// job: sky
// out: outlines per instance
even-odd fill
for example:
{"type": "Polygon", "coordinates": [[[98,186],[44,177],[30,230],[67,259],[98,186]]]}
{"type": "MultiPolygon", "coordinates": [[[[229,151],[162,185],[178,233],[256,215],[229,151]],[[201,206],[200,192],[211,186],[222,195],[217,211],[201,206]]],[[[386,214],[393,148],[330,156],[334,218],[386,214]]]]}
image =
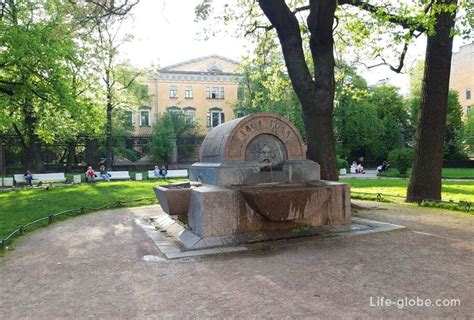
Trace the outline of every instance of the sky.
{"type": "MultiPolygon", "coordinates": [[[[215,54],[237,60],[248,52],[247,41],[223,34],[219,34],[206,41],[199,33],[202,32],[202,25],[195,22],[194,8],[201,0],[142,0],[133,10],[134,18],[126,23],[123,27],[124,31],[134,36],[134,40],[122,47],[122,58],[130,60],[132,64],[138,67],[149,67],[153,64],[163,67],[169,65],[203,56],[215,54]]],[[[368,69],[363,67],[358,70],[370,84],[375,84],[385,79],[390,83],[399,86],[403,94],[408,93],[409,77],[405,74],[395,74],[387,66],[368,69]]],[[[423,59],[426,40],[421,37],[416,44],[409,49],[406,61],[406,66],[411,66],[418,60],[423,59]]],[[[455,39],[454,51],[457,51],[461,43],[460,39],[455,39]]]]}
{"type": "Polygon", "coordinates": [[[194,21],[194,9],[199,0],[142,0],[133,10],[134,17],[133,21],[128,22],[125,28],[127,32],[134,35],[134,41],[124,46],[125,56],[134,64],[141,67],[146,67],[154,63],[162,67],[203,56],[215,54],[236,60],[246,53],[246,41],[223,35],[218,35],[206,41],[198,34],[203,28],[194,21]]]}

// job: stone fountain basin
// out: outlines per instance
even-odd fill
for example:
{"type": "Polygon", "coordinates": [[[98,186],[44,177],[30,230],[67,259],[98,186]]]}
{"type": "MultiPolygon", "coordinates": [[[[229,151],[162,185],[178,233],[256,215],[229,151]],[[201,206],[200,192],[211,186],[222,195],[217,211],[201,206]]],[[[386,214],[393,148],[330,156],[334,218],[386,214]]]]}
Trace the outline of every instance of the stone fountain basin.
{"type": "Polygon", "coordinates": [[[188,214],[190,198],[191,198],[191,191],[193,187],[198,186],[198,184],[187,182],[185,183],[174,184],[155,186],[153,188],[156,196],[162,208],[167,214],[172,215],[177,215],[179,218],[181,220],[186,218],[188,214]]]}
{"type": "Polygon", "coordinates": [[[347,185],[343,184],[317,180],[319,181],[308,181],[293,183],[284,182],[264,183],[252,185],[242,185],[236,186],[243,196],[248,205],[258,214],[266,218],[271,221],[282,221],[306,219],[314,215],[319,215],[328,208],[335,206],[343,206],[346,197],[347,185]]]}

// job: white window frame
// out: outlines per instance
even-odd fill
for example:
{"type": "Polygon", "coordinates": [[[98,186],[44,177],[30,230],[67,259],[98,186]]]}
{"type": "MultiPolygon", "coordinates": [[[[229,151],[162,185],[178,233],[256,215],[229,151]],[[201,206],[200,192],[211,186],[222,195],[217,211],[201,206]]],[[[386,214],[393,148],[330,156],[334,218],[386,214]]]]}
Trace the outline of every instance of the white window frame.
{"type": "Polygon", "coordinates": [[[224,99],[224,87],[206,87],[206,98],[209,99],[224,99]]]}
{"type": "Polygon", "coordinates": [[[223,110],[219,108],[212,108],[211,110],[210,108],[207,114],[207,127],[209,128],[213,128],[225,122],[225,115],[223,110]],[[215,125],[214,126],[213,119],[214,114],[218,114],[217,120],[218,118],[218,123],[215,125]]]}
{"type": "Polygon", "coordinates": [[[139,112],[139,123],[140,127],[150,127],[151,118],[151,114],[150,110],[142,109],[139,112]],[[142,115],[143,113],[147,113],[148,115],[148,124],[143,124],[142,121],[142,115]]]}
{"type": "Polygon", "coordinates": [[[169,91],[170,97],[171,98],[178,98],[178,86],[176,85],[170,85],[169,91]]]}
{"type": "Polygon", "coordinates": [[[185,117],[189,120],[193,122],[196,120],[196,109],[192,107],[187,107],[183,109],[185,117]]]}
{"type": "Polygon", "coordinates": [[[192,86],[186,86],[185,89],[185,98],[188,99],[193,99],[193,90],[192,86]]]}
{"type": "Polygon", "coordinates": [[[167,112],[175,113],[179,114],[183,112],[179,107],[175,106],[172,106],[167,108],[167,112]]]}
{"type": "Polygon", "coordinates": [[[466,100],[471,100],[472,98],[472,92],[471,88],[467,88],[465,92],[465,96],[466,100]]]}

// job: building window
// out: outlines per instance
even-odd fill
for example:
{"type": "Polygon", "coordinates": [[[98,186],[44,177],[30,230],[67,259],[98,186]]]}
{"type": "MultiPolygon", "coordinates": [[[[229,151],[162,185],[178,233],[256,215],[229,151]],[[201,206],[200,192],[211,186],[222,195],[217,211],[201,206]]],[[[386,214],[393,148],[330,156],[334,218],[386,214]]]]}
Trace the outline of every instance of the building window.
{"type": "Polygon", "coordinates": [[[182,111],[179,107],[173,106],[172,107],[168,107],[167,110],[167,112],[176,113],[181,113],[182,111]]]}
{"type": "Polygon", "coordinates": [[[185,98],[187,99],[191,99],[193,98],[193,94],[192,87],[190,86],[186,86],[185,89],[185,98]]]}
{"type": "Polygon", "coordinates": [[[224,99],[224,87],[206,87],[206,98],[209,99],[224,99]]]}
{"type": "Polygon", "coordinates": [[[210,109],[207,115],[207,127],[215,127],[225,122],[225,116],[223,111],[219,108],[213,108],[211,109],[210,109]]]}
{"type": "Polygon", "coordinates": [[[466,115],[469,115],[472,111],[472,106],[468,106],[466,109],[466,115]]]}
{"type": "Polygon", "coordinates": [[[139,125],[142,127],[149,127],[150,125],[150,110],[140,110],[140,121],[139,125]]]}
{"type": "Polygon", "coordinates": [[[194,122],[195,120],[196,109],[192,107],[188,107],[184,108],[184,113],[186,120],[188,120],[190,122],[194,122]]]}
{"type": "Polygon", "coordinates": [[[472,95],[471,89],[466,89],[466,100],[467,100],[471,99],[471,95],[472,95]]]}
{"type": "Polygon", "coordinates": [[[178,98],[178,89],[176,85],[171,85],[170,88],[170,98],[178,98]]]}
{"type": "Polygon", "coordinates": [[[123,114],[123,123],[128,127],[129,127],[133,128],[135,125],[135,119],[133,116],[133,112],[131,111],[125,111],[123,114]]]}

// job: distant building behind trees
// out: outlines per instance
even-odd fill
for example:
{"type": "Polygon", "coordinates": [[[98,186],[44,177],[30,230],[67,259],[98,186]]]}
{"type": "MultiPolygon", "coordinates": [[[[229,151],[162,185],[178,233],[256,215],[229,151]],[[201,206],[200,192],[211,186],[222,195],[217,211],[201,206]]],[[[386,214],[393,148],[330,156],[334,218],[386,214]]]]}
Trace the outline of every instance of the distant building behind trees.
{"type": "Polygon", "coordinates": [[[459,100],[463,110],[464,118],[471,112],[474,112],[474,42],[460,47],[459,52],[453,53],[452,60],[450,83],[450,87],[459,93],[459,100]]]}
{"type": "MultiPolygon", "coordinates": [[[[126,118],[132,126],[132,136],[128,139],[133,148],[142,157],[150,151],[148,147],[150,140],[155,139],[157,134],[153,134],[153,126],[157,124],[159,119],[167,113],[181,114],[185,119],[195,124],[198,139],[190,139],[196,143],[200,142],[199,136],[204,137],[212,128],[235,118],[234,108],[238,98],[238,91],[240,76],[237,71],[240,62],[216,55],[210,55],[163,67],[149,77],[147,81],[149,100],[148,104],[133,106],[126,118]]],[[[189,137],[175,137],[177,151],[172,153],[176,156],[170,158],[169,162],[176,162],[178,157],[183,158],[180,153],[181,140],[190,141],[189,137]]],[[[146,162],[149,157],[145,157],[141,160],[146,162]]]]}

